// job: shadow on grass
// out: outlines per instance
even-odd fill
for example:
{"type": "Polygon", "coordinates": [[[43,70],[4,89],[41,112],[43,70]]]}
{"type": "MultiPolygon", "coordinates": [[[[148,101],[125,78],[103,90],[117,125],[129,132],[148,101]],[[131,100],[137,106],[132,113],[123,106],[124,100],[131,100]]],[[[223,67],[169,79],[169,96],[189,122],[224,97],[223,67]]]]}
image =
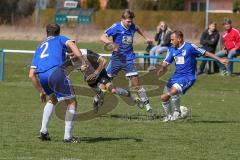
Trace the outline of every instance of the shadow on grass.
{"type": "MultiPolygon", "coordinates": [[[[164,116],[165,115],[153,114],[154,115],[148,114],[130,114],[124,113],[126,114],[116,114],[106,115],[102,115],[102,117],[113,118],[124,120],[133,121],[162,121],[164,116]]],[[[181,123],[183,122],[194,123],[198,124],[196,123],[217,124],[235,124],[240,123],[240,121],[228,120],[196,120],[193,118],[199,117],[201,116],[191,116],[193,117],[188,117],[184,119],[179,119],[175,121],[169,122],[170,123],[181,123]]]]}
{"type": "Polygon", "coordinates": [[[144,114],[140,113],[132,114],[124,113],[122,114],[114,114],[106,115],[102,115],[102,117],[111,118],[113,118],[125,120],[134,120],[141,121],[156,120],[160,120],[164,117],[162,116],[157,114],[147,113],[144,114]]]}
{"type": "Polygon", "coordinates": [[[80,142],[93,143],[99,142],[114,141],[129,140],[131,140],[137,142],[142,142],[143,140],[138,138],[126,137],[79,137],[78,140],[82,141],[80,142]]]}
{"type": "Polygon", "coordinates": [[[192,120],[192,121],[189,122],[192,123],[208,123],[212,124],[210,123],[215,124],[229,124],[240,123],[240,121],[226,120],[204,120],[196,121],[192,120]]]}

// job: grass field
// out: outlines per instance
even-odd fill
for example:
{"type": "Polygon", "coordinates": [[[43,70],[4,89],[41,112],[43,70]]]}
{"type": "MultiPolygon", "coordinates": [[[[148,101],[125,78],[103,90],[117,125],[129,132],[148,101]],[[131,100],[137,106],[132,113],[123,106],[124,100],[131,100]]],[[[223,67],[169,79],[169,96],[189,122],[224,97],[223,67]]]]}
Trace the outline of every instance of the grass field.
{"type": "MultiPolygon", "coordinates": [[[[39,101],[38,94],[29,81],[27,75],[32,55],[18,54],[6,54],[6,70],[5,81],[0,83],[0,160],[40,160],[44,159],[51,160],[127,160],[201,160],[236,160],[240,159],[240,141],[239,137],[240,127],[240,120],[239,93],[240,79],[238,76],[230,77],[222,77],[216,74],[199,76],[196,83],[182,99],[182,104],[191,107],[192,111],[192,119],[189,121],[179,121],[172,123],[163,123],[160,118],[152,120],[148,118],[144,110],[141,110],[134,106],[129,106],[119,98],[114,100],[118,102],[118,106],[113,111],[92,120],[75,122],[74,135],[78,137],[82,142],[78,144],[63,144],[62,141],[64,129],[64,121],[61,120],[54,114],[49,129],[52,138],[52,142],[42,142],[37,138],[41,121],[41,116],[44,104],[39,101]]],[[[34,49],[38,42],[22,41],[0,41],[0,48],[17,49],[34,49]]],[[[79,113],[86,111],[91,109],[92,97],[79,96],[79,113]]],[[[155,96],[149,97],[155,113],[162,115],[163,111],[160,104],[159,96],[155,96]]],[[[101,50],[101,44],[80,44],[83,46],[97,50],[101,50]]],[[[75,74],[73,77],[75,83],[85,85],[80,76],[75,74]]],[[[106,103],[113,103],[113,99],[105,98],[106,103]]],[[[240,66],[235,64],[236,72],[240,72],[240,66]]],[[[169,74],[162,78],[167,80],[169,74]]],[[[136,46],[141,49],[142,46],[136,46]]],[[[159,94],[161,93],[161,89],[159,89],[159,94]]]]}

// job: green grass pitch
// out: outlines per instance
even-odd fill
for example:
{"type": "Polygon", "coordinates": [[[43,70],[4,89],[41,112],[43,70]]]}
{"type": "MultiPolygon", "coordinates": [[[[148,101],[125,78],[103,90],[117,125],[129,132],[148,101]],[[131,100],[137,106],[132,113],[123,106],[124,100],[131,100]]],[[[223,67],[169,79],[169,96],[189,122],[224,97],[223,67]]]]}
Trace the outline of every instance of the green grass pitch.
{"type": "MultiPolygon", "coordinates": [[[[32,55],[26,54],[14,54],[6,53],[6,68],[5,81],[0,83],[0,160],[74,160],[184,160],[235,160],[240,159],[240,140],[239,136],[240,130],[240,118],[239,93],[240,79],[238,76],[230,77],[222,77],[216,74],[199,76],[197,81],[193,87],[182,98],[182,104],[192,109],[192,119],[188,121],[179,121],[172,123],[163,123],[160,118],[152,120],[147,117],[145,111],[141,110],[134,106],[129,106],[118,97],[118,105],[113,111],[92,120],[75,122],[74,135],[78,137],[82,141],[78,144],[64,144],[62,141],[64,130],[64,121],[60,120],[54,113],[49,127],[49,131],[52,138],[52,142],[42,142],[37,138],[40,127],[42,112],[44,105],[39,100],[38,93],[32,86],[28,78],[28,72],[31,61],[32,55]]],[[[39,42],[23,41],[8,41],[0,40],[0,48],[33,50],[39,42]]],[[[84,112],[91,109],[92,97],[78,96],[79,107],[78,112],[84,112]]],[[[151,103],[156,114],[163,113],[159,96],[150,97],[151,103]]],[[[78,45],[103,52],[101,44],[87,44],[78,45]]],[[[74,83],[85,85],[80,74],[74,73],[74,83]]],[[[240,72],[239,65],[235,63],[234,68],[236,72],[240,72]]],[[[142,50],[144,47],[140,45],[135,47],[142,50]]],[[[106,103],[111,103],[111,99],[106,99],[106,103]]],[[[167,80],[169,74],[162,78],[167,80]]],[[[159,89],[159,94],[161,93],[161,89],[159,89]]]]}

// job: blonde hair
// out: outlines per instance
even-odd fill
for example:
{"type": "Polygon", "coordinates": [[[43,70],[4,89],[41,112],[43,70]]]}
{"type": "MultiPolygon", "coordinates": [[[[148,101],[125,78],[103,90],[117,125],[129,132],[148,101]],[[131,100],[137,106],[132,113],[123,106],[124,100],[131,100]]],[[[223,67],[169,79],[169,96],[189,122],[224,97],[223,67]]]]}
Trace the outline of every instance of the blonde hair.
{"type": "Polygon", "coordinates": [[[163,23],[167,28],[168,26],[165,21],[159,21],[159,24],[157,25],[161,26],[163,23]]]}

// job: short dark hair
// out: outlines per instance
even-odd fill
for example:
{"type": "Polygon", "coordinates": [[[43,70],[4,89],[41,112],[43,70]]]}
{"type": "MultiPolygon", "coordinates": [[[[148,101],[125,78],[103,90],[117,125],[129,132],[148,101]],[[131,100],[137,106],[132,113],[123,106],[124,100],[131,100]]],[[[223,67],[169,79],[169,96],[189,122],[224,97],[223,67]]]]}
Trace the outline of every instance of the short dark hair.
{"type": "Polygon", "coordinates": [[[179,38],[183,39],[183,36],[184,38],[182,31],[176,30],[171,33],[174,34],[178,37],[176,38],[179,38]]]}
{"type": "Polygon", "coordinates": [[[125,9],[122,13],[122,18],[125,19],[129,19],[127,18],[131,19],[135,18],[135,16],[134,12],[129,9],[125,9]]]}
{"type": "Polygon", "coordinates": [[[60,26],[58,24],[52,23],[53,24],[49,24],[46,26],[46,30],[47,36],[58,36],[60,33],[60,26]]]}
{"type": "Polygon", "coordinates": [[[212,24],[216,26],[218,24],[214,21],[209,22],[209,25],[213,25],[212,24]]]}
{"type": "Polygon", "coordinates": [[[224,24],[232,24],[232,23],[231,19],[225,17],[223,23],[224,24]]]}

